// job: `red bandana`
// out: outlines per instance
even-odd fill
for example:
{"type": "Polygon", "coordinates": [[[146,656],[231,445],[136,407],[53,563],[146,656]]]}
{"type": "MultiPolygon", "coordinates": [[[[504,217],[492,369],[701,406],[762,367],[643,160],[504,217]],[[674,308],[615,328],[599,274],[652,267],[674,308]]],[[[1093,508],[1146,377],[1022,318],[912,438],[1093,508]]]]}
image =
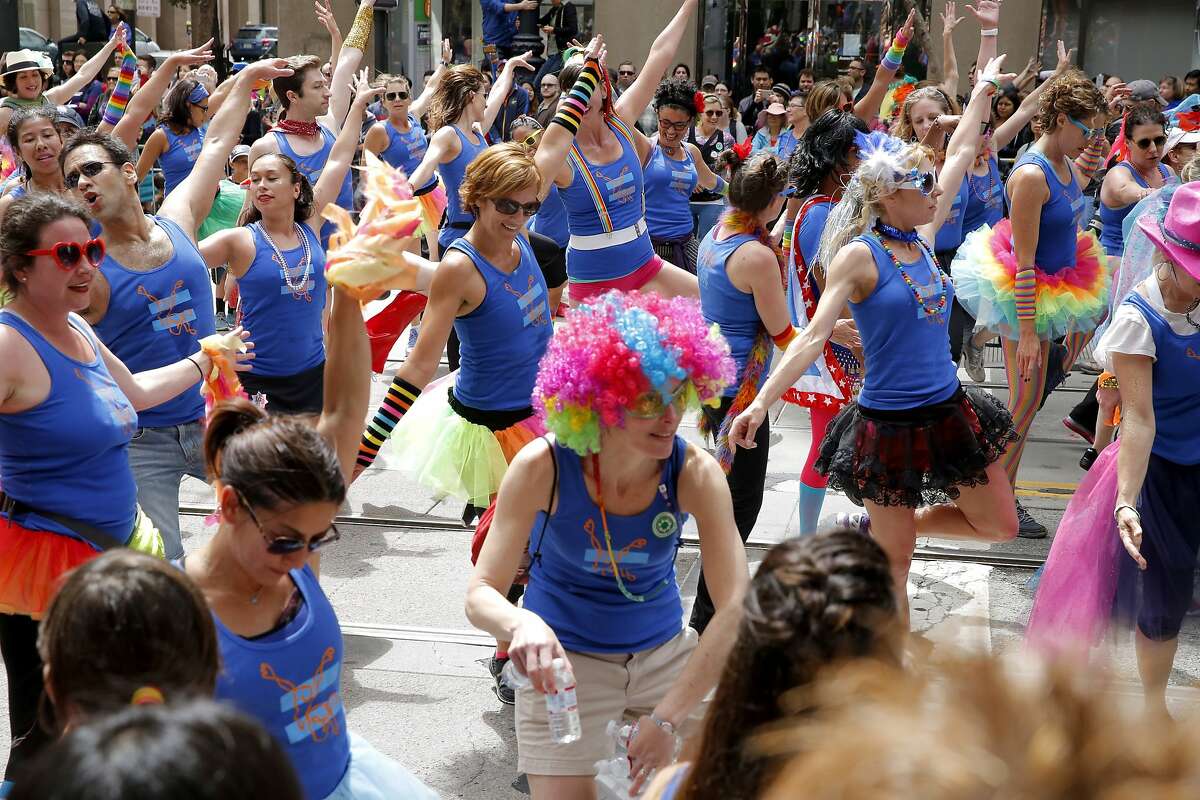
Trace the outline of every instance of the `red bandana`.
{"type": "Polygon", "coordinates": [[[316,122],[304,122],[287,119],[279,121],[274,129],[287,134],[308,137],[317,137],[321,133],[320,128],[316,122]]]}

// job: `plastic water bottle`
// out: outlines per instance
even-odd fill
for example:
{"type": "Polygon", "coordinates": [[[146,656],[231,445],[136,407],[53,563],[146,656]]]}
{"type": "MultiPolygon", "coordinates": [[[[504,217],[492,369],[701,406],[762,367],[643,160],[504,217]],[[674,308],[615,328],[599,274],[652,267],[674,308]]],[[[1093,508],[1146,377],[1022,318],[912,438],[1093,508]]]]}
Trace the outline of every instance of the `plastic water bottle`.
{"type": "Polygon", "coordinates": [[[621,725],[615,720],[611,720],[607,723],[606,733],[614,742],[615,755],[612,759],[602,760],[595,763],[597,791],[598,800],[629,800],[632,783],[629,776],[628,746],[632,731],[632,726],[628,724],[621,725]]]}
{"type": "MultiPolygon", "coordinates": [[[[551,665],[556,690],[552,693],[544,694],[551,736],[556,743],[567,744],[578,740],[581,736],[581,728],[578,711],[575,680],[564,659],[555,657],[551,665]]],[[[531,685],[529,678],[516,667],[515,662],[510,660],[503,669],[502,676],[506,683],[516,689],[525,688],[531,685]]]]}

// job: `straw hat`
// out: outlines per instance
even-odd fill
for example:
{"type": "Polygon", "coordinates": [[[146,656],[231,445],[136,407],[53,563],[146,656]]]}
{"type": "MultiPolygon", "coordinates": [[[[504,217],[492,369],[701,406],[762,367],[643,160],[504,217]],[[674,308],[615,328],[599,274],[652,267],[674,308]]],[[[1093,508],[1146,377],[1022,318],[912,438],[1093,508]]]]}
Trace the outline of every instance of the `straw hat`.
{"type": "Polygon", "coordinates": [[[27,70],[40,70],[45,78],[49,78],[53,72],[53,66],[48,56],[43,52],[25,49],[9,52],[5,57],[3,71],[0,75],[8,75],[27,70]]]}

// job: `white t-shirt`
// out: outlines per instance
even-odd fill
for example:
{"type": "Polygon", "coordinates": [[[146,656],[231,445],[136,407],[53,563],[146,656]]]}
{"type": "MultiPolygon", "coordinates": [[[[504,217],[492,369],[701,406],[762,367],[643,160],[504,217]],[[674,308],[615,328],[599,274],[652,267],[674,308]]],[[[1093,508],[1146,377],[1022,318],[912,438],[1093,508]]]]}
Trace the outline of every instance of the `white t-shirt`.
{"type": "MultiPolygon", "coordinates": [[[[1111,323],[1094,349],[1094,358],[1109,371],[1113,371],[1111,354],[1142,355],[1156,359],[1156,349],[1150,325],[1138,308],[1129,303],[1122,303],[1118,307],[1111,323]]],[[[1168,323],[1174,333],[1185,336],[1194,334],[1198,331],[1187,319],[1185,314],[1166,310],[1157,279],[1152,276],[1140,285],[1143,289],[1142,296],[1168,323]]],[[[1195,318],[1200,322],[1200,313],[1193,312],[1195,318]]]]}

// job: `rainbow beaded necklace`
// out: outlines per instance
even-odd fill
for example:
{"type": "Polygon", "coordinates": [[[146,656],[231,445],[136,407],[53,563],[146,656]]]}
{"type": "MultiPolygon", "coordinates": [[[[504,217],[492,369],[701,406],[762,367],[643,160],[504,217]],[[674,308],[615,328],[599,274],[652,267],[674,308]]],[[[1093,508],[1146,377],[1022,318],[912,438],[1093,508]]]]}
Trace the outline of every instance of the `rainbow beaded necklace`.
{"type": "Polygon", "coordinates": [[[898,258],[888,245],[883,230],[877,227],[875,234],[880,244],[892,261],[902,278],[913,294],[918,306],[927,321],[940,323],[947,304],[946,279],[936,260],[923,240],[918,237],[914,242],[926,258],[931,266],[931,271],[936,274],[938,289],[935,301],[931,302],[924,300],[915,282],[906,270],[898,258]]]}

